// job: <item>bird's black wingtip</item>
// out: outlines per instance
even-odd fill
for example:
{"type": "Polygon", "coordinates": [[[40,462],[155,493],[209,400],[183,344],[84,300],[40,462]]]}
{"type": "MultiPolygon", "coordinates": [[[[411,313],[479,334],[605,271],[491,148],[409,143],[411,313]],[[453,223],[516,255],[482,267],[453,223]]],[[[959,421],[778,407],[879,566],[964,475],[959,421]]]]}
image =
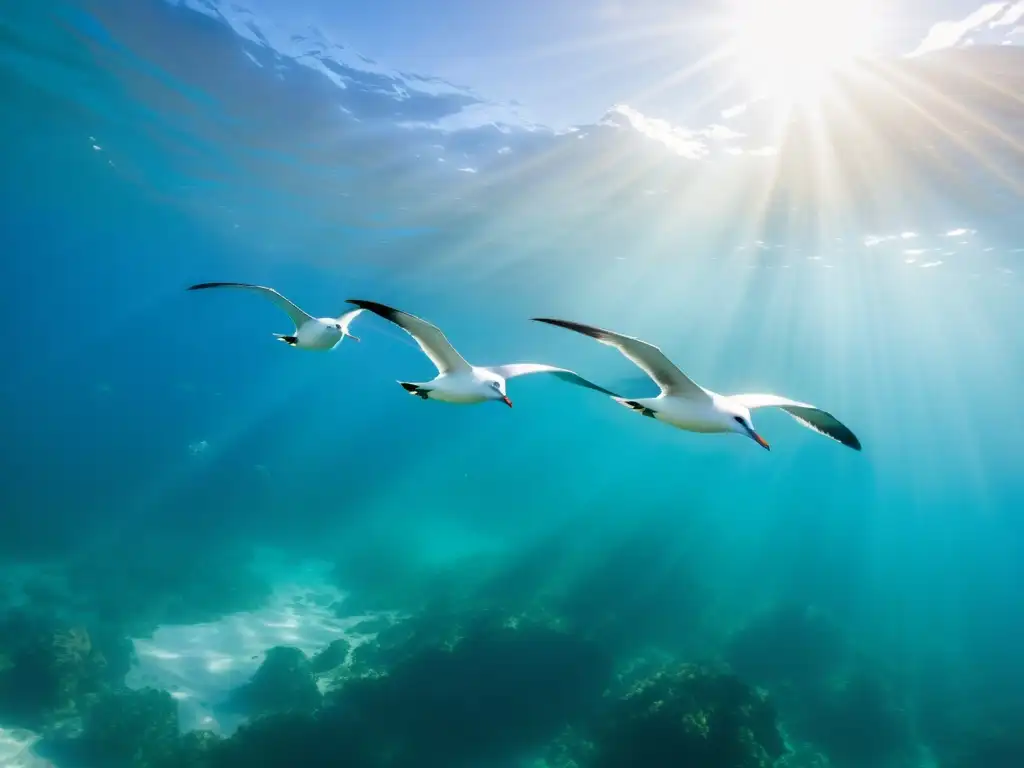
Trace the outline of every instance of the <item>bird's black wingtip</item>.
{"type": "Polygon", "coordinates": [[[574,331],[596,339],[601,339],[607,332],[600,328],[576,322],[551,318],[531,318],[532,320],[574,331]]]}
{"type": "Polygon", "coordinates": [[[620,398],[619,394],[585,378],[574,371],[564,369],[552,371],[553,374],[564,381],[593,390],[613,398],[620,398]]]}
{"type": "Polygon", "coordinates": [[[858,452],[862,451],[862,444],[855,434],[847,428],[844,428],[831,435],[835,439],[843,445],[858,452]]]}
{"type": "Polygon", "coordinates": [[[399,314],[399,310],[381,303],[367,300],[355,299],[346,299],[346,302],[379,315],[388,319],[391,319],[399,314]]]}
{"type": "Polygon", "coordinates": [[[553,318],[535,317],[536,318],[531,318],[531,320],[563,328],[574,329],[577,324],[572,322],[553,318]]]}
{"type": "Polygon", "coordinates": [[[813,428],[842,445],[858,452],[862,451],[862,446],[860,441],[854,433],[847,427],[833,417],[833,423],[826,425],[812,425],[813,428]]]}
{"type": "Polygon", "coordinates": [[[252,284],[235,282],[229,282],[219,281],[217,282],[207,282],[195,284],[188,287],[187,290],[191,291],[211,288],[232,286],[239,287],[259,287],[252,284]]]}

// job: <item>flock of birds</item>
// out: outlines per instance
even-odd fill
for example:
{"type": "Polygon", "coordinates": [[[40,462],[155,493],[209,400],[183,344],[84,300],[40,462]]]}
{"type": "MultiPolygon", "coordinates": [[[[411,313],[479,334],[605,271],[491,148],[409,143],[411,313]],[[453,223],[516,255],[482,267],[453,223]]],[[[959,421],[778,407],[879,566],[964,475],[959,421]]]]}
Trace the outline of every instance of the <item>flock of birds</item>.
{"type": "Polygon", "coordinates": [[[347,300],[356,307],[337,317],[313,317],[272,288],[245,283],[210,282],[193,285],[188,290],[230,287],[259,292],[285,311],[296,325],[292,334],[273,334],[281,341],[298,349],[331,350],[346,337],[359,341],[349,330],[354,319],[366,309],[407,331],[438,370],[438,375],[428,382],[399,382],[407,392],[423,399],[466,405],[496,400],[512,407],[506,388],[509,379],[528,374],[545,373],[604,394],[640,414],[687,431],[702,433],[733,433],[745,435],[770,451],[769,443],[752,427],[751,410],[765,407],[779,407],[803,425],[859,452],[861,444],[852,431],[829,413],[812,405],[769,394],[722,395],[700,386],[678,369],[657,347],[639,339],[580,323],[550,318],[536,318],[532,320],[578,332],[619,350],[657,384],[661,392],[654,398],[627,399],[567,369],[536,363],[519,363],[487,367],[470,365],[454,348],[439,328],[416,316],[376,302],[356,299],[347,300]]]}

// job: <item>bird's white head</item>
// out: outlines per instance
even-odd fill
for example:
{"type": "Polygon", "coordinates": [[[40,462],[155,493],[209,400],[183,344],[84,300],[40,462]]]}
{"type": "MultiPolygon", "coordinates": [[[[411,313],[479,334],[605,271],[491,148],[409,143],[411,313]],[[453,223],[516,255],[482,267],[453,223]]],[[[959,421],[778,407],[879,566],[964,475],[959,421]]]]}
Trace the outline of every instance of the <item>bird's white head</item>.
{"type": "Polygon", "coordinates": [[[727,426],[728,430],[751,438],[766,450],[770,450],[769,443],[759,434],[754,430],[749,409],[734,402],[718,402],[718,408],[727,426]]]}
{"type": "Polygon", "coordinates": [[[337,318],[326,317],[316,319],[326,333],[336,337],[349,337],[356,341],[360,340],[349,332],[347,326],[337,318]]]}
{"type": "Polygon", "coordinates": [[[506,390],[506,383],[503,378],[496,376],[492,376],[484,379],[484,384],[485,390],[488,394],[488,399],[503,401],[507,406],[512,407],[512,401],[507,397],[506,390]]]}

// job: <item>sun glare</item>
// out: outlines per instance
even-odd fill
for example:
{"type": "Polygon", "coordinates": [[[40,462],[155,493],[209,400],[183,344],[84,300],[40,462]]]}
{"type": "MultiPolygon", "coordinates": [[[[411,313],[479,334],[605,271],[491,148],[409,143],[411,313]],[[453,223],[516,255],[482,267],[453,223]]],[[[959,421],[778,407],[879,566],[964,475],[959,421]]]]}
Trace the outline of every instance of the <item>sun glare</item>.
{"type": "Polygon", "coordinates": [[[870,2],[849,0],[745,0],[742,6],[735,8],[729,25],[732,30],[735,59],[739,69],[738,75],[753,89],[755,97],[766,97],[794,103],[814,102],[826,93],[835,74],[851,66],[858,57],[871,53],[878,31],[877,17],[870,2]]]}

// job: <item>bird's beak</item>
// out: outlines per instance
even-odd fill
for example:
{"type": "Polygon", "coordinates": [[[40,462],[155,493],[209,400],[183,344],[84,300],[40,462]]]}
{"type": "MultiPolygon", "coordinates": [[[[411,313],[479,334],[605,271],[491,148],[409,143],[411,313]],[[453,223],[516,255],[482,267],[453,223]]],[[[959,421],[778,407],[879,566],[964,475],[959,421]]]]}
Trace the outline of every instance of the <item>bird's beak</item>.
{"type": "Polygon", "coordinates": [[[351,334],[346,334],[347,336],[353,340],[353,341],[358,342],[360,341],[360,338],[351,334]]]}
{"type": "Polygon", "coordinates": [[[507,396],[503,395],[502,400],[507,406],[511,408],[512,406],[512,402],[507,396]]]}
{"type": "Polygon", "coordinates": [[[760,435],[754,430],[749,430],[750,435],[759,445],[765,449],[770,451],[770,446],[768,442],[760,435]]]}

